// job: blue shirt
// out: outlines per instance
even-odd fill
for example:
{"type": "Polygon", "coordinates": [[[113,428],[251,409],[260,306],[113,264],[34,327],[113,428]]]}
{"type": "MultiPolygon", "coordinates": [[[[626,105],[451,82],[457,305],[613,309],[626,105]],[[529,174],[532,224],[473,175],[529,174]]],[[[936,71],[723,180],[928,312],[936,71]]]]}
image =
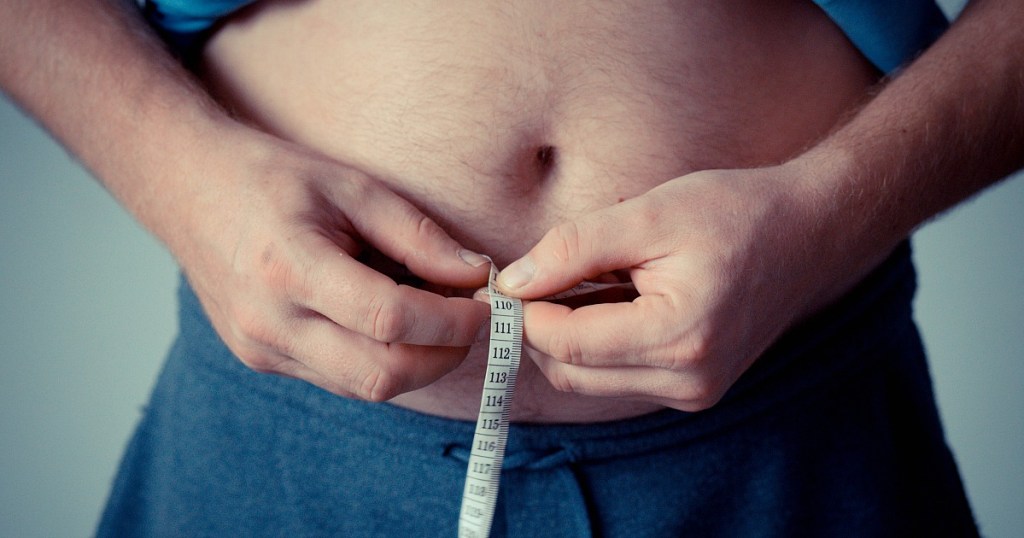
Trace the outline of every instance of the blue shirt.
{"type": "MultiPolygon", "coordinates": [[[[836,23],[855,46],[883,73],[889,73],[913,58],[930,45],[948,27],[948,21],[933,0],[813,0],[836,23]]],[[[200,45],[206,34],[217,21],[257,0],[146,0],[146,16],[184,55],[200,45]]]]}

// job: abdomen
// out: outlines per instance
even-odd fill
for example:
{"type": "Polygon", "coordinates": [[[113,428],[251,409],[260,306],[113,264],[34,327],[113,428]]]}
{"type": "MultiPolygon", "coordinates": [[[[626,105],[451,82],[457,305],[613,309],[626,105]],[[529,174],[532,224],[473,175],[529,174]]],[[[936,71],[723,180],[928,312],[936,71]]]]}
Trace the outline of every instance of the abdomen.
{"type": "MultiPolygon", "coordinates": [[[[781,162],[826,133],[843,113],[858,102],[878,75],[812,2],[552,2],[534,1],[398,2],[313,0],[260,3],[228,23],[211,41],[205,56],[205,76],[222,99],[244,116],[280,136],[314,148],[372,174],[417,204],[466,246],[493,256],[500,266],[518,257],[556,223],[640,194],[661,183],[698,169],[747,167],[781,162]]],[[[554,393],[538,375],[520,391],[535,391],[534,401],[558,400],[558,405],[538,405],[536,420],[594,420],[638,413],[619,402],[587,402],[582,415],[572,396],[554,393]]],[[[479,377],[457,373],[424,390],[422,409],[434,398],[461,398],[460,391],[479,392],[479,377]]],[[[474,358],[459,370],[479,370],[483,358],[474,358]]],[[[473,398],[464,415],[473,416],[473,398]]]]}

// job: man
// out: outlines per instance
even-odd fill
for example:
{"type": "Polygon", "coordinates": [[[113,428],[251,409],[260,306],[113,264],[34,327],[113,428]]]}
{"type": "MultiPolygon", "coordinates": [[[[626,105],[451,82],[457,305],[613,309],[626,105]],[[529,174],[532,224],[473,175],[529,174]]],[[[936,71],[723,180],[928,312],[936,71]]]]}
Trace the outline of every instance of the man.
{"type": "MultiPolygon", "coordinates": [[[[443,534],[454,528],[462,464],[480,391],[486,306],[469,298],[487,275],[482,251],[506,268],[498,282],[510,293],[535,300],[589,278],[628,275],[640,295],[573,307],[538,300],[526,306],[528,358],[521,376],[498,532],[606,535],[911,533],[972,532],[969,512],[941,437],[909,312],[912,277],[903,240],[916,225],[1020,166],[1022,10],[1018,2],[976,2],[948,33],[892,81],[879,87],[880,73],[911,59],[937,32],[932,4],[910,2],[876,12],[803,2],[556,5],[387,6],[319,1],[261,2],[219,21],[194,64],[204,83],[194,83],[131,14],[102,2],[15,4],[5,17],[3,86],[74,151],[181,262],[189,285],[183,288],[183,331],[124,464],[101,533],[244,533],[443,534]],[[232,353],[246,366],[308,382],[254,375],[233,362],[232,353]]],[[[157,1],[151,17],[171,35],[187,8],[157,1]]]]}

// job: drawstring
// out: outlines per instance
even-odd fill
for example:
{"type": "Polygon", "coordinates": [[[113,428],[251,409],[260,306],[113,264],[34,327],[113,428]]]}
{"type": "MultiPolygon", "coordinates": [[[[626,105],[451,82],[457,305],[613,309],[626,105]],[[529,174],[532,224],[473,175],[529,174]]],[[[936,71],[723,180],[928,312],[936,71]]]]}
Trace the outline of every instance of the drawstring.
{"type": "MultiPolygon", "coordinates": [[[[561,466],[578,461],[578,455],[570,446],[562,446],[544,450],[525,450],[506,452],[502,470],[546,470],[561,466]]],[[[450,444],[444,448],[444,456],[454,459],[468,465],[470,451],[468,447],[458,444],[450,444]]]]}
{"type": "MultiPolygon", "coordinates": [[[[498,508],[492,530],[492,536],[517,535],[560,536],[585,537],[592,536],[593,514],[586,497],[577,466],[579,455],[572,447],[563,445],[545,450],[517,450],[506,453],[502,471],[502,482],[498,508]],[[543,529],[520,529],[516,527],[517,515],[527,510],[535,521],[539,511],[552,511],[548,519],[550,526],[543,529]]],[[[450,444],[444,448],[444,456],[457,461],[464,465],[468,464],[470,450],[466,445],[450,444]]]]}

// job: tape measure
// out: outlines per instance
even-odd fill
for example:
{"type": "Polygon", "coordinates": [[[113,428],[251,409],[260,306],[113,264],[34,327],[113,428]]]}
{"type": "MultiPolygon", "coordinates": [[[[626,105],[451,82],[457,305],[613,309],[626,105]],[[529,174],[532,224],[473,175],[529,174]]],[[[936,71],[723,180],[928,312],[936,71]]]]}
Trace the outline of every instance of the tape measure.
{"type": "MultiPolygon", "coordinates": [[[[521,299],[506,296],[497,290],[495,283],[498,272],[492,261],[488,289],[491,316],[487,363],[480,406],[469,458],[459,520],[458,538],[488,538],[496,506],[510,418],[510,411],[522,352],[523,308],[521,299]]],[[[633,288],[631,283],[605,283],[583,282],[568,290],[545,298],[551,300],[570,298],[612,288],[633,288]]]]}
{"type": "Polygon", "coordinates": [[[480,407],[468,462],[459,522],[459,538],[486,538],[489,534],[498,496],[500,477],[508,431],[510,412],[522,349],[523,309],[521,300],[506,296],[497,290],[495,284],[497,269],[492,262],[488,286],[491,316],[488,355],[480,407]]]}

